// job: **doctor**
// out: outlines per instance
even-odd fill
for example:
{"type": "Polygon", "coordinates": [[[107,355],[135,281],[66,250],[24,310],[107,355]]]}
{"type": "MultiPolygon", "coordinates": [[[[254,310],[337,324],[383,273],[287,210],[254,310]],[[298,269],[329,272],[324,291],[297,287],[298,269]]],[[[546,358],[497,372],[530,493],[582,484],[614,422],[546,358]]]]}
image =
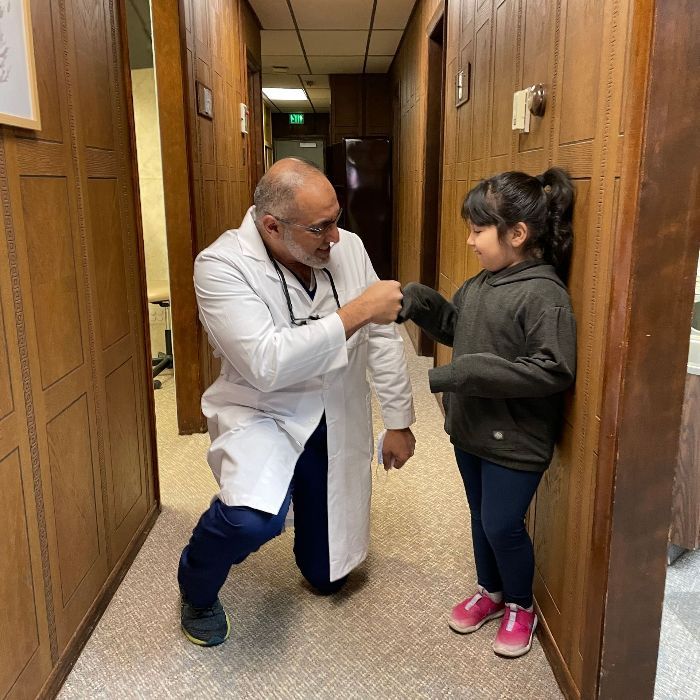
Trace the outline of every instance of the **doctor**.
{"type": "Polygon", "coordinates": [[[190,642],[211,647],[227,640],[231,624],[217,596],[231,568],[281,532],[291,501],[294,505],[294,556],[301,573],[318,592],[329,595],[344,586],[348,573],[365,559],[368,550],[372,448],[373,444],[369,373],[380,401],[386,434],[383,446],[384,465],[399,468],[413,455],[415,440],[409,427],[415,419],[402,341],[393,324],[401,307],[400,283],[378,280],[360,238],[336,226],[341,213],[333,187],[316,167],[291,157],[275,163],[257,185],[252,206],[238,230],[229,230],[198,256],[193,269],[200,316],[216,356],[221,358],[221,375],[203,395],[202,406],[212,442],[207,458],[221,490],[200,519],[180,558],[181,626],[190,642]]]}

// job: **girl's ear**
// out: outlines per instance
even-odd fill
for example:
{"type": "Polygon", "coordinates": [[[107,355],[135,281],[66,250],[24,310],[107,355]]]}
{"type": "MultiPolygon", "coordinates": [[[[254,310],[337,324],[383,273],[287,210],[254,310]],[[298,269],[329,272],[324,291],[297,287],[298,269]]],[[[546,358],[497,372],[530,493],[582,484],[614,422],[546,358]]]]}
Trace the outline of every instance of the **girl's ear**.
{"type": "Polygon", "coordinates": [[[516,248],[522,247],[526,241],[528,237],[528,230],[526,225],[522,222],[518,222],[512,227],[511,232],[511,245],[516,248]]]}

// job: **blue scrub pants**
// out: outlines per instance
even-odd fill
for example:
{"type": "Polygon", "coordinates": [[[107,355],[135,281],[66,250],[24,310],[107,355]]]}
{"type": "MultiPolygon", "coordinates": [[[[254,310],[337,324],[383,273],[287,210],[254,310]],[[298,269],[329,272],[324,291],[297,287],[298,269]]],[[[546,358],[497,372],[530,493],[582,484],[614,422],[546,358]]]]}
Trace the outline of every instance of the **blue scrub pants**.
{"type": "Polygon", "coordinates": [[[534,556],[533,545],[525,526],[525,515],[542,477],[542,473],[517,470],[504,467],[455,448],[458,467],[463,480],[471,514],[471,528],[478,583],[491,593],[502,592],[506,603],[514,603],[526,609],[532,604],[532,589],[534,573],[534,556]]]}
{"type": "Polygon", "coordinates": [[[180,588],[188,602],[195,607],[208,607],[214,603],[232,565],[242,562],[250,554],[281,533],[291,500],[294,502],[294,552],[297,565],[308,582],[321,594],[332,594],[344,586],[347,576],[330,582],[327,504],[327,429],[324,415],[316,429],[307,442],[296,464],[293,479],[279,512],[275,515],[243,506],[227,506],[217,499],[202,515],[194,530],[189,543],[182,552],[178,574],[180,588]]]}

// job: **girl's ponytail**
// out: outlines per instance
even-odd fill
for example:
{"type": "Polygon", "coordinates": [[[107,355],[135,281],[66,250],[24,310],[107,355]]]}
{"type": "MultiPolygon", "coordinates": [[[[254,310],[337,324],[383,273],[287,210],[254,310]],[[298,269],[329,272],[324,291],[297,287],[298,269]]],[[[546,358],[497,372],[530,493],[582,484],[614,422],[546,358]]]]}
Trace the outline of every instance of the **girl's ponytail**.
{"type": "Polygon", "coordinates": [[[554,266],[561,279],[566,282],[568,276],[573,244],[573,236],[572,223],[574,204],[574,187],[568,174],[560,168],[553,167],[537,177],[543,187],[547,200],[549,236],[543,236],[539,242],[542,249],[543,257],[554,266]]]}

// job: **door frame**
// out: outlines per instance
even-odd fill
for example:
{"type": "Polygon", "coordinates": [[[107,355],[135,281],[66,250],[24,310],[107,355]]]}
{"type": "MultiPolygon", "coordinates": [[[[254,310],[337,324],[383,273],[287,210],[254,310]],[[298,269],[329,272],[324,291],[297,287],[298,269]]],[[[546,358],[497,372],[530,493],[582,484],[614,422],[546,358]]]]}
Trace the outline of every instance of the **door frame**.
{"type": "MultiPolygon", "coordinates": [[[[441,0],[436,8],[426,28],[427,41],[426,43],[428,80],[426,98],[426,137],[424,147],[424,173],[423,182],[420,272],[420,283],[436,289],[439,277],[439,255],[441,216],[445,105],[446,56],[447,46],[447,20],[444,0],[441,0]],[[437,42],[433,37],[441,26],[442,41],[438,56],[437,42]],[[439,84],[434,78],[439,70],[440,74],[439,84]]],[[[422,328],[419,333],[418,354],[435,358],[436,344],[422,328]]]]}
{"type": "Polygon", "coordinates": [[[192,154],[189,138],[187,111],[188,99],[185,34],[181,3],[168,0],[151,0],[152,32],[161,143],[166,231],[170,285],[173,350],[177,374],[175,385],[178,428],[182,435],[206,430],[206,422],[201,412],[200,402],[203,386],[200,346],[202,342],[193,278],[196,236],[191,172],[192,154]]]}
{"type": "Polygon", "coordinates": [[[700,78],[690,70],[695,56],[700,54],[699,28],[693,0],[636,0],[632,22],[619,216],[615,228],[614,275],[604,360],[604,378],[597,477],[586,610],[587,627],[583,639],[583,698],[652,698],[654,691],[666,572],[666,557],[687,359],[687,346],[678,339],[688,337],[700,234],[696,164],[700,159],[694,116],[700,97],[700,78]],[[678,73],[686,75],[683,90],[677,90],[678,73]]]}

